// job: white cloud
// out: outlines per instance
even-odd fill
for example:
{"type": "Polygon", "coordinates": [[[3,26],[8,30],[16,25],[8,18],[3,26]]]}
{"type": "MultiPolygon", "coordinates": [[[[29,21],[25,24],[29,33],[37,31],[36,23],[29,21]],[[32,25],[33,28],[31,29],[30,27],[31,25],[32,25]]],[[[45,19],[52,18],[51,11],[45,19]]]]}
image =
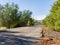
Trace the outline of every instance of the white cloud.
{"type": "Polygon", "coordinates": [[[33,15],[32,18],[36,20],[42,20],[47,16],[45,15],[33,15]]]}

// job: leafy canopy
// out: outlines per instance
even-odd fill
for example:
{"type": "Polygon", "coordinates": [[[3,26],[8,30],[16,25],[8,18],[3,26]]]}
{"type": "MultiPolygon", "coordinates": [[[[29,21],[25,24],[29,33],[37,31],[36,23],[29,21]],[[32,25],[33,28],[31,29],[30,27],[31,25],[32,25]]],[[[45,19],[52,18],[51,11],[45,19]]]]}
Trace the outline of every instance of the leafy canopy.
{"type": "Polygon", "coordinates": [[[49,15],[42,21],[42,24],[46,25],[50,28],[54,30],[55,30],[59,31],[60,29],[60,0],[57,0],[54,4],[53,2],[52,8],[49,15]]]}
{"type": "Polygon", "coordinates": [[[20,11],[17,4],[12,3],[12,4],[7,3],[7,4],[3,6],[4,5],[0,5],[0,26],[5,26],[3,27],[11,28],[23,26],[30,26],[35,24],[35,20],[31,18],[32,12],[29,10],[20,11]]]}

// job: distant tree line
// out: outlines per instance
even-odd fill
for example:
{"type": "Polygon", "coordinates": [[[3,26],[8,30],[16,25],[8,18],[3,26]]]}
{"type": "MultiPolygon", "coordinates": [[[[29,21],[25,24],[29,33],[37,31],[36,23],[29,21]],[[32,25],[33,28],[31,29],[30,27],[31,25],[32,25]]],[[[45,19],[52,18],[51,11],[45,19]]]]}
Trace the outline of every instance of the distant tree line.
{"type": "Polygon", "coordinates": [[[57,0],[57,1],[53,3],[52,8],[49,15],[42,21],[42,24],[47,26],[52,29],[58,31],[60,31],[60,0],[57,0]]]}
{"type": "Polygon", "coordinates": [[[6,3],[8,4],[2,5],[0,3],[0,27],[3,26],[8,28],[12,28],[24,26],[30,26],[35,25],[35,20],[31,18],[32,12],[29,10],[20,11],[17,4],[11,3],[13,4],[6,3]]]}

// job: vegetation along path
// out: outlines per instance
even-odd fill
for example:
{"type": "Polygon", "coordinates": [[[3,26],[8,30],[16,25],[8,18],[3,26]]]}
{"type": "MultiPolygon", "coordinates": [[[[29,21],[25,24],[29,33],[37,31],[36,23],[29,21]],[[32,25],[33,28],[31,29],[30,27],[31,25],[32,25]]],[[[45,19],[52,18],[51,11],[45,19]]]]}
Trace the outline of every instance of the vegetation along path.
{"type": "Polygon", "coordinates": [[[5,30],[0,31],[0,45],[40,45],[38,44],[35,42],[33,42],[41,37],[41,30],[40,26],[35,26],[33,27],[23,27],[11,29],[5,30]]]}

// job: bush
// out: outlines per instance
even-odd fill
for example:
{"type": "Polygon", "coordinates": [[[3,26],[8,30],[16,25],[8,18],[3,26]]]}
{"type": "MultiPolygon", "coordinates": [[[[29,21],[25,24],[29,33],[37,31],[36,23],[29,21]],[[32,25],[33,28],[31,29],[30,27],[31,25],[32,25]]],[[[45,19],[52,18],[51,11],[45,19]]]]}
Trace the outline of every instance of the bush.
{"type": "Polygon", "coordinates": [[[57,20],[55,23],[55,30],[60,31],[60,20],[57,20]]]}

